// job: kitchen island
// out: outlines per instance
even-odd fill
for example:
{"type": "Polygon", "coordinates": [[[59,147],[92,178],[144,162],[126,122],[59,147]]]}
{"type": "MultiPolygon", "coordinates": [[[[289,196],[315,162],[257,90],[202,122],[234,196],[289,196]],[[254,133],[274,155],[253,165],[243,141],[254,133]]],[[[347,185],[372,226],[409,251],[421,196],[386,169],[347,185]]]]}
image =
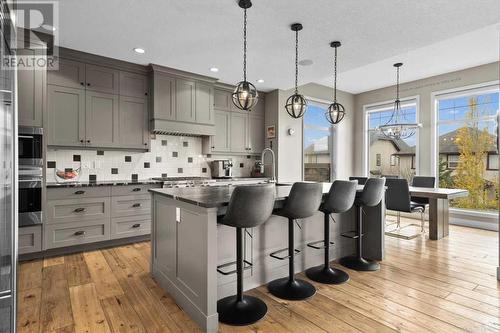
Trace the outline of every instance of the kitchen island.
{"type": "MultiPolygon", "coordinates": [[[[230,264],[235,260],[236,249],[235,228],[217,224],[217,216],[224,215],[234,187],[230,186],[215,187],[152,189],[152,250],[151,271],[154,278],[176,301],[201,328],[208,332],[218,332],[217,300],[236,293],[236,274],[223,274],[236,268],[230,264]],[[220,270],[224,273],[218,273],[217,268],[221,265],[220,270]]],[[[272,216],[267,222],[256,228],[246,230],[244,248],[245,260],[253,265],[245,271],[244,289],[251,289],[288,274],[288,261],[271,258],[270,253],[287,247],[287,220],[277,216],[272,216]]],[[[306,247],[307,243],[323,239],[323,214],[319,212],[312,217],[300,221],[295,236],[295,245],[301,252],[295,259],[296,272],[303,271],[310,267],[322,264],[324,251],[306,247]]],[[[367,259],[382,260],[384,255],[384,230],[385,212],[384,201],[377,206],[365,209],[363,228],[365,235],[363,243],[364,255],[367,259]]],[[[330,257],[334,259],[355,253],[355,243],[353,239],[341,237],[341,233],[355,229],[355,212],[354,208],[343,214],[332,214],[330,239],[335,243],[330,249],[330,257]]],[[[289,194],[291,186],[277,184],[276,191],[275,208],[281,207],[289,194]]],[[[331,183],[323,183],[323,193],[328,194],[331,183]]]]}

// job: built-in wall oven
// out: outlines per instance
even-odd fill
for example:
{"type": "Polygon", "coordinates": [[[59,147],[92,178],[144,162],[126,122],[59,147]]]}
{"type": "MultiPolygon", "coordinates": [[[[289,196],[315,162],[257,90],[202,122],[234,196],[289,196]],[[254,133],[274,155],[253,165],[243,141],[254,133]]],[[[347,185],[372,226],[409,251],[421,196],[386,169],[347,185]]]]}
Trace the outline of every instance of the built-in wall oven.
{"type": "Polygon", "coordinates": [[[42,223],[42,185],[43,163],[43,131],[41,128],[29,127],[19,127],[18,136],[18,163],[19,167],[18,180],[18,195],[19,201],[18,206],[19,216],[19,227],[30,226],[42,223]]]}

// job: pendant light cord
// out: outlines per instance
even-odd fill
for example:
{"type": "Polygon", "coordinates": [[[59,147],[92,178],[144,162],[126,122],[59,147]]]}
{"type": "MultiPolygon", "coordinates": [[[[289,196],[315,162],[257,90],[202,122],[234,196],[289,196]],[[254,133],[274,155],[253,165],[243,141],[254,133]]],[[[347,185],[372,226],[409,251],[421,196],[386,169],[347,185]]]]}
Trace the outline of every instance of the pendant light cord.
{"type": "Polygon", "coordinates": [[[244,24],[243,35],[244,43],[243,48],[244,52],[243,63],[243,75],[244,81],[247,81],[246,76],[246,71],[247,63],[246,59],[247,47],[247,10],[245,7],[244,12],[244,24]]]}
{"type": "Polygon", "coordinates": [[[295,49],[295,94],[298,94],[298,30],[296,30],[296,35],[295,44],[296,42],[295,49]]]}
{"type": "Polygon", "coordinates": [[[399,100],[399,86],[400,74],[399,69],[400,71],[400,67],[397,67],[397,79],[396,94],[397,92],[396,96],[396,100],[399,100]]]}
{"type": "Polygon", "coordinates": [[[334,102],[337,102],[337,47],[335,47],[334,50],[334,94],[333,96],[334,102]]]}

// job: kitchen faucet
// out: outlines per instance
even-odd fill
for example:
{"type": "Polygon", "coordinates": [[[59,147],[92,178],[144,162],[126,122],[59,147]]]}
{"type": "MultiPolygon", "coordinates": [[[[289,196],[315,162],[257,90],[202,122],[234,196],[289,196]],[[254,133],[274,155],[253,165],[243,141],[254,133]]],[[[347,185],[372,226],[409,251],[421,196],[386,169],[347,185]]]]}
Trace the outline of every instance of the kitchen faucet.
{"type": "Polygon", "coordinates": [[[271,183],[275,183],[276,182],[275,171],[275,155],[272,149],[268,148],[265,148],[262,152],[261,156],[261,160],[259,164],[261,174],[262,173],[263,174],[266,165],[272,165],[272,174],[271,178],[269,182],[271,183]],[[267,152],[270,152],[272,157],[272,163],[269,164],[265,164],[264,161],[265,156],[267,152]]]}

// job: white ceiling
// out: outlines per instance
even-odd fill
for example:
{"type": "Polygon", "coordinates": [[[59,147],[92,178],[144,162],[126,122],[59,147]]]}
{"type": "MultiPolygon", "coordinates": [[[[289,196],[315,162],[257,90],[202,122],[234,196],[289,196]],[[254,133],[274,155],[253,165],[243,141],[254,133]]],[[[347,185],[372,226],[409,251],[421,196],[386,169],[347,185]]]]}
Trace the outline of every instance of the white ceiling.
{"type": "MultiPolygon", "coordinates": [[[[329,46],[329,41],[340,40],[343,44],[339,51],[339,88],[356,93],[394,84],[393,62],[403,61],[402,82],[499,60],[500,0],[420,0],[416,1],[398,0],[309,0],[253,0],[253,7],[248,10],[248,78],[253,81],[262,78],[266,82],[255,86],[263,90],[279,88],[287,89],[293,86],[294,46],[294,34],[288,29],[291,23],[300,22],[305,26],[300,35],[300,59],[312,59],[312,66],[300,67],[300,84],[311,82],[331,84],[333,50],[329,46]]],[[[235,0],[84,0],[65,0],[59,2],[59,43],[63,46],[141,64],[154,63],[201,74],[214,76],[227,83],[236,83],[242,79],[242,12],[235,0]],[[135,46],[146,49],[145,55],[137,55],[132,50],[135,46]],[[218,73],[210,73],[209,68],[214,66],[220,69],[218,73]]]]}

